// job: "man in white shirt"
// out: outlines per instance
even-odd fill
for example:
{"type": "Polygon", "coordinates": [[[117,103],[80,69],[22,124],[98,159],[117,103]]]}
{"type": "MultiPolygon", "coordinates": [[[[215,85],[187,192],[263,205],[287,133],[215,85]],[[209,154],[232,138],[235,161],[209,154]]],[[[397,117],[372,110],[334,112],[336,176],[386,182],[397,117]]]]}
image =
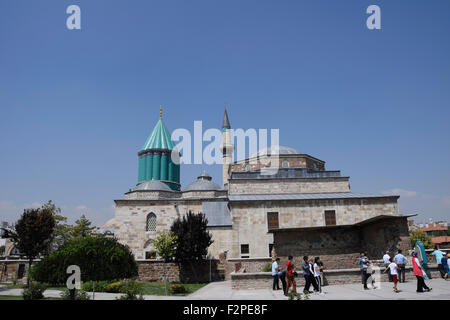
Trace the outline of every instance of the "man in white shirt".
{"type": "Polygon", "coordinates": [[[405,283],[406,265],[408,262],[407,258],[402,254],[402,250],[400,248],[398,251],[398,254],[394,256],[394,261],[397,265],[398,269],[397,268],[398,274],[398,280],[401,284],[401,282],[405,283]]]}
{"type": "Polygon", "coordinates": [[[275,261],[272,264],[272,268],[273,286],[273,290],[280,290],[278,278],[279,278],[278,273],[280,270],[278,263],[280,262],[280,258],[277,257],[275,261]]]}
{"type": "MultiPolygon", "coordinates": [[[[385,268],[387,268],[391,262],[390,260],[391,258],[389,254],[389,251],[386,251],[385,255],[383,256],[383,260],[385,268]]],[[[388,270],[388,276],[389,282],[391,282],[393,281],[392,276],[390,270],[388,270]]]]}

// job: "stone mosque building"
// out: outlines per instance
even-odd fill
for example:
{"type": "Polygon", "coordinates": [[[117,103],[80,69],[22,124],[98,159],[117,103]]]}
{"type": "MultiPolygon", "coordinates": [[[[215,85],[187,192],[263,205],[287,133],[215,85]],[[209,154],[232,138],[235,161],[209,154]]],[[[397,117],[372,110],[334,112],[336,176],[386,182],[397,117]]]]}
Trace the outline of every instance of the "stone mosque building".
{"type": "Polygon", "coordinates": [[[151,242],[159,232],[169,230],[174,220],[190,211],[205,214],[208,221],[208,228],[214,241],[209,250],[210,257],[217,259],[220,255],[230,259],[267,258],[275,254],[281,257],[292,255],[296,258],[305,255],[319,255],[330,268],[355,267],[354,258],[362,251],[368,251],[370,255],[381,257],[385,250],[410,249],[407,221],[408,216],[399,215],[397,201],[400,196],[361,194],[350,191],[349,176],[342,176],[338,170],[326,170],[324,161],[289,147],[266,148],[243,160],[232,162],[233,144],[230,134],[230,123],[226,109],[223,121],[223,182],[219,185],[204,171],[196,180],[183,188],[180,184],[180,165],[172,159],[180,156],[176,150],[170,134],[162,120],[162,114],[139,154],[138,184],[124,194],[124,199],[115,200],[115,218],[107,224],[114,227],[114,235],[121,242],[128,245],[137,259],[153,259],[157,257],[151,242]],[[275,153],[279,168],[275,174],[267,175],[264,171],[268,158],[275,153]]]}

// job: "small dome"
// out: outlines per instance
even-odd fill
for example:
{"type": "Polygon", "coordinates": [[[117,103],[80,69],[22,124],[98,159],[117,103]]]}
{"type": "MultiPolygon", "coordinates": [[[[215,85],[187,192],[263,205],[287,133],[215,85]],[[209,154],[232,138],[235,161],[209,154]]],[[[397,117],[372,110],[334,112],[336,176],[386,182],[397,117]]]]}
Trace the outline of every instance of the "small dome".
{"type": "Polygon", "coordinates": [[[134,190],[137,191],[142,191],[146,190],[153,191],[172,191],[172,189],[164,183],[160,181],[156,180],[147,180],[149,181],[144,181],[138,184],[134,190]]]}
{"type": "Polygon", "coordinates": [[[200,176],[197,177],[197,180],[204,180],[211,181],[212,179],[206,171],[203,171],[200,176]]]}
{"type": "Polygon", "coordinates": [[[290,155],[301,154],[301,152],[293,148],[286,146],[275,146],[271,147],[267,147],[260,150],[256,153],[250,156],[252,157],[261,156],[274,154],[283,155],[290,155]]]}
{"type": "Polygon", "coordinates": [[[201,175],[196,179],[198,180],[194,182],[187,186],[184,190],[185,191],[204,191],[221,190],[221,187],[217,184],[211,181],[212,179],[204,170],[201,175]]]}

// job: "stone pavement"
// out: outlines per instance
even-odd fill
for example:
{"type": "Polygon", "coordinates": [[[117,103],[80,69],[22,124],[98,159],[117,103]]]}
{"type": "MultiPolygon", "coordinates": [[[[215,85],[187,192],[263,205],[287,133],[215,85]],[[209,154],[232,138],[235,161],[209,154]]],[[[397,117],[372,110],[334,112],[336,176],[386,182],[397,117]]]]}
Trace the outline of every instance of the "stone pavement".
{"type": "MultiPolygon", "coordinates": [[[[323,287],[323,294],[310,294],[310,300],[408,300],[413,299],[424,300],[450,300],[450,281],[446,281],[442,279],[433,279],[425,282],[433,289],[431,292],[423,293],[416,293],[416,281],[410,281],[398,284],[399,293],[393,292],[392,283],[386,282],[381,282],[378,289],[364,290],[362,284],[352,284],[327,286],[323,287]]],[[[237,299],[248,300],[285,300],[288,298],[283,295],[282,291],[274,291],[270,288],[272,283],[268,283],[268,289],[260,290],[231,290],[231,283],[227,281],[225,282],[214,282],[202,288],[189,296],[188,299],[203,300],[211,299],[226,300],[233,300],[237,299]]],[[[303,287],[297,289],[299,293],[303,290],[303,287]]]]}
{"type": "MultiPolygon", "coordinates": [[[[432,292],[422,293],[416,293],[416,281],[410,281],[398,284],[399,293],[394,293],[392,289],[392,283],[382,282],[378,289],[363,290],[362,284],[358,284],[336,285],[323,287],[323,294],[310,294],[310,300],[410,300],[414,299],[421,300],[450,300],[450,281],[446,281],[442,279],[433,279],[426,282],[429,287],[433,288],[432,292]]],[[[232,290],[230,281],[211,283],[188,296],[183,297],[171,296],[155,296],[147,295],[143,297],[147,300],[248,300],[288,300],[280,291],[274,291],[270,289],[271,283],[268,283],[269,289],[257,290],[232,290]]],[[[95,300],[113,300],[121,294],[107,293],[95,293],[95,300]]],[[[0,288],[0,295],[21,295],[22,289],[4,289],[0,288]]],[[[48,290],[44,293],[46,297],[60,297],[60,291],[54,290],[48,290]]],[[[298,288],[299,293],[303,288],[298,288]]]]}

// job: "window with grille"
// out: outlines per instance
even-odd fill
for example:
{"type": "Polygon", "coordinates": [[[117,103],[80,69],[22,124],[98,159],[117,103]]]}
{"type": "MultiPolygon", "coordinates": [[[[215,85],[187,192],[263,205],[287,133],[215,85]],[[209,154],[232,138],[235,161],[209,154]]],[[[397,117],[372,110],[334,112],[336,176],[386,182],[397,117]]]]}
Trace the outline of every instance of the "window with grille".
{"type": "Polygon", "coordinates": [[[241,244],[241,254],[245,254],[248,255],[249,253],[249,244],[241,244]]]}
{"type": "Polygon", "coordinates": [[[325,213],[325,222],[327,226],[332,225],[336,225],[336,217],[335,210],[326,210],[325,213]]]}
{"type": "Polygon", "coordinates": [[[279,227],[279,223],[278,212],[269,212],[267,213],[268,229],[278,229],[279,227]]]}
{"type": "Polygon", "coordinates": [[[147,215],[146,227],[146,231],[156,231],[156,215],[153,213],[151,213],[147,215]]]}

